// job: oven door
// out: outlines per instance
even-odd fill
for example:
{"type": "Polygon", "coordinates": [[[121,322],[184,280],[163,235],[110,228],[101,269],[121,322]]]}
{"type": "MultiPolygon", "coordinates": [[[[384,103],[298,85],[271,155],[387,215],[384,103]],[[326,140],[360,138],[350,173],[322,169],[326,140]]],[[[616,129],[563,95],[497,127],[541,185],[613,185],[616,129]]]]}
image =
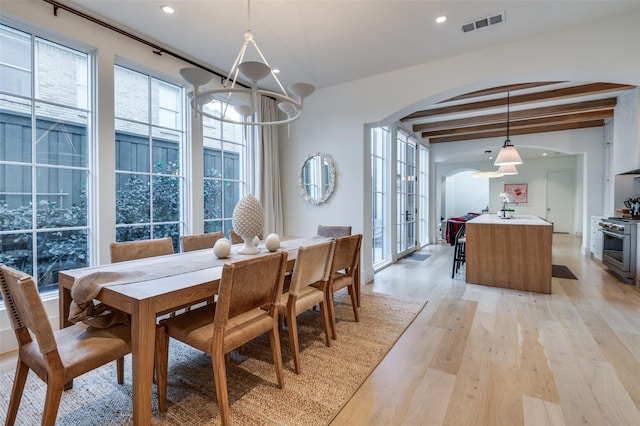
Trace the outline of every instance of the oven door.
{"type": "Polygon", "coordinates": [[[606,230],[601,230],[603,237],[603,247],[602,262],[612,268],[623,274],[628,274],[631,270],[630,247],[630,236],[625,234],[617,233],[606,230]]]}

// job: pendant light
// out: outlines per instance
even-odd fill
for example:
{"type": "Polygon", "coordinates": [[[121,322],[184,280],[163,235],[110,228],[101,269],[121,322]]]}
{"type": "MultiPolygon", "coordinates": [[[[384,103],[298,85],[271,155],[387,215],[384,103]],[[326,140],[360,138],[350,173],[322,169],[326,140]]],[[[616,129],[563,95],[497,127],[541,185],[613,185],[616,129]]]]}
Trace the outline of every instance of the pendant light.
{"type": "Polygon", "coordinates": [[[518,171],[515,165],[504,165],[499,167],[498,172],[499,173],[501,173],[501,175],[514,175],[518,174],[518,171]]]}
{"type": "MultiPolygon", "coordinates": [[[[501,170],[489,170],[487,171],[480,171],[472,173],[472,177],[477,178],[496,178],[504,176],[502,175],[504,174],[499,171],[501,170]]],[[[489,162],[490,169],[491,169],[491,161],[492,159],[491,154],[492,150],[487,150],[483,153],[487,154],[489,162]]]]}
{"type": "Polygon", "coordinates": [[[495,166],[518,165],[523,163],[523,162],[514,145],[513,146],[509,137],[510,122],[509,117],[509,92],[507,92],[507,121],[506,125],[507,129],[507,133],[505,142],[498,155],[494,164],[495,166]]]}

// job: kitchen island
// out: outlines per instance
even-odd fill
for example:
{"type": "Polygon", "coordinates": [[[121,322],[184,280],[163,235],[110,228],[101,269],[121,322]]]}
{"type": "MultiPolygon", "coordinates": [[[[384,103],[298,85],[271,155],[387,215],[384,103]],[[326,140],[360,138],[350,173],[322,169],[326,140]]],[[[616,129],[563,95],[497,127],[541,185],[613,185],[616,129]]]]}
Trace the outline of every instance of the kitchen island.
{"type": "Polygon", "coordinates": [[[508,219],[498,218],[497,214],[484,214],[466,222],[466,282],[476,284],[551,294],[552,258],[552,224],[535,216],[529,215],[518,215],[508,219]]]}

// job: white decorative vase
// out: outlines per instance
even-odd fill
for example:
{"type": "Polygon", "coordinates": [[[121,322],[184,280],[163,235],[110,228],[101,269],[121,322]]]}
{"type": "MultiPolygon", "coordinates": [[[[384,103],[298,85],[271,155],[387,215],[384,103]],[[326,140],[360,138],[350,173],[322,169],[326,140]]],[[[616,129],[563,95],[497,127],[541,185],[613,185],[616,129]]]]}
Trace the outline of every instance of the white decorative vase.
{"type": "Polygon", "coordinates": [[[243,238],[244,246],[237,252],[240,254],[256,254],[260,251],[253,243],[254,238],[263,231],[264,215],[262,205],[252,194],[248,194],[237,203],[234,210],[232,218],[232,225],[235,232],[243,238]]]}

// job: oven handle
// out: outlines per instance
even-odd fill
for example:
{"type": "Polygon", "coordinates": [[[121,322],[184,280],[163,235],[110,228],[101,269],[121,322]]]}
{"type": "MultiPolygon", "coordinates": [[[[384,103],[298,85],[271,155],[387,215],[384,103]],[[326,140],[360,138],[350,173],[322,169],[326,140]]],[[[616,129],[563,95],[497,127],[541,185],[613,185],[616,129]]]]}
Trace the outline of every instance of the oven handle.
{"type": "Polygon", "coordinates": [[[608,231],[603,229],[599,229],[599,231],[606,235],[616,238],[618,238],[622,239],[626,236],[624,234],[620,234],[608,231]]]}

